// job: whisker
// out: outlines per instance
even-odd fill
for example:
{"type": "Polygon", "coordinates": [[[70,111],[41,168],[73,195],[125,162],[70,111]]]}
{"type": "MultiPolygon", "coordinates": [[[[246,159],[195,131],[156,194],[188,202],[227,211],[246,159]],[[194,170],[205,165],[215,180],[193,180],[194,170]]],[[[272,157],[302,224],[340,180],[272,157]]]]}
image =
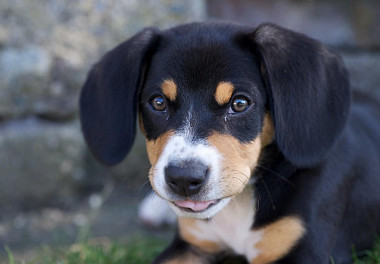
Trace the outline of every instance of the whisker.
{"type": "Polygon", "coordinates": [[[257,193],[257,194],[256,198],[257,196],[256,203],[257,208],[254,208],[258,211],[260,207],[260,202],[261,198],[259,193],[257,193]]]}
{"type": "Polygon", "coordinates": [[[142,184],[138,190],[138,192],[139,194],[145,192],[144,195],[144,196],[148,194],[151,190],[153,188],[149,188],[149,191],[147,186],[149,185],[150,187],[150,181],[148,180],[146,181],[142,184]]]}
{"type": "Polygon", "coordinates": [[[276,210],[276,206],[275,206],[273,198],[267,185],[265,182],[264,177],[260,176],[261,181],[262,181],[268,195],[271,203],[272,205],[272,209],[275,210],[276,210]]]}
{"type": "Polygon", "coordinates": [[[232,177],[233,179],[237,179],[238,180],[244,185],[245,184],[242,180],[237,177],[232,177]]]}
{"type": "Polygon", "coordinates": [[[273,170],[263,166],[259,164],[256,165],[256,166],[261,168],[271,173],[272,173],[278,177],[282,180],[286,182],[292,186],[293,187],[295,187],[295,185],[285,177],[275,171],[273,171],[273,170]]]}
{"type": "Polygon", "coordinates": [[[238,170],[231,170],[231,172],[237,172],[241,174],[247,178],[249,181],[250,178],[251,177],[242,172],[238,170]]]}

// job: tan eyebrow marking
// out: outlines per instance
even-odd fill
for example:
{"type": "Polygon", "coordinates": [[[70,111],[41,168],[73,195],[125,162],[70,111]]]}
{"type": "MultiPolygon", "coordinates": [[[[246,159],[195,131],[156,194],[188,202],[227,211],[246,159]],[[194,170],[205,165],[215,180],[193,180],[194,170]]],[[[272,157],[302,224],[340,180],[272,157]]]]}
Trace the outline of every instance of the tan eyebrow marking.
{"type": "Polygon", "coordinates": [[[229,102],[234,90],[234,86],[229,82],[220,82],[217,87],[216,90],[215,94],[215,98],[218,104],[221,105],[225,104],[229,102]]]}
{"type": "Polygon", "coordinates": [[[166,81],[165,79],[161,86],[162,91],[165,96],[171,101],[175,101],[177,94],[177,86],[173,79],[167,79],[166,81]]]}

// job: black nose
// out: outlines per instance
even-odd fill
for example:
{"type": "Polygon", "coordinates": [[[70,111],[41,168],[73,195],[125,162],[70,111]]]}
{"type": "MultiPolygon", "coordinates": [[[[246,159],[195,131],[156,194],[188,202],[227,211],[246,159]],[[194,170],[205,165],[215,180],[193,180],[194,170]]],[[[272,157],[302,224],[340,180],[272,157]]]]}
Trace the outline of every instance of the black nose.
{"type": "Polygon", "coordinates": [[[165,168],[165,179],[167,184],[174,193],[184,196],[190,196],[195,194],[199,192],[199,191],[206,181],[208,174],[208,167],[200,162],[196,161],[186,161],[175,165],[171,163],[165,168]]]}

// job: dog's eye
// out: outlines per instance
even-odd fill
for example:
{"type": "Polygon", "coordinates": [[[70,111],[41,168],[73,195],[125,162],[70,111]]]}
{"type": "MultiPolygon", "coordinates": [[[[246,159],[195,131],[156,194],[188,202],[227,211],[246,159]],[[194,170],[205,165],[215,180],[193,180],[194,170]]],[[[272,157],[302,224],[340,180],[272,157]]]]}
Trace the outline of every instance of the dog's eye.
{"type": "Polygon", "coordinates": [[[161,96],[157,96],[151,101],[151,105],[154,110],[159,111],[165,111],[166,107],[166,103],[164,98],[161,96]]]}
{"type": "Polygon", "coordinates": [[[231,105],[231,110],[234,112],[242,112],[246,110],[248,108],[249,104],[248,99],[242,96],[238,96],[234,98],[231,105]]]}

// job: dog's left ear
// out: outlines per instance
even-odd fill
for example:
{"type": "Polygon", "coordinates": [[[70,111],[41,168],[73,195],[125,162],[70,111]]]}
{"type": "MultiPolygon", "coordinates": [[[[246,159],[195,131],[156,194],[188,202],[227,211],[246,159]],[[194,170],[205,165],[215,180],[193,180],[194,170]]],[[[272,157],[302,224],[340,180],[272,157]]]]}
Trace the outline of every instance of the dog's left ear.
{"type": "Polygon", "coordinates": [[[335,143],[345,125],[348,116],[350,101],[350,89],[346,70],[340,58],[320,43],[308,37],[271,24],[261,24],[253,33],[249,34],[249,43],[262,63],[261,68],[268,94],[269,102],[269,109],[273,116],[276,143],[286,158],[294,164],[303,167],[311,166],[322,160],[335,143]]]}
{"type": "Polygon", "coordinates": [[[148,28],[143,30],[131,38],[110,51],[96,64],[92,68],[83,87],[80,99],[80,117],[83,133],[86,141],[89,147],[96,158],[107,165],[113,165],[123,160],[129,151],[134,141],[137,109],[138,91],[142,84],[145,70],[149,59],[151,57],[158,42],[158,30],[152,28],[148,28]]]}

